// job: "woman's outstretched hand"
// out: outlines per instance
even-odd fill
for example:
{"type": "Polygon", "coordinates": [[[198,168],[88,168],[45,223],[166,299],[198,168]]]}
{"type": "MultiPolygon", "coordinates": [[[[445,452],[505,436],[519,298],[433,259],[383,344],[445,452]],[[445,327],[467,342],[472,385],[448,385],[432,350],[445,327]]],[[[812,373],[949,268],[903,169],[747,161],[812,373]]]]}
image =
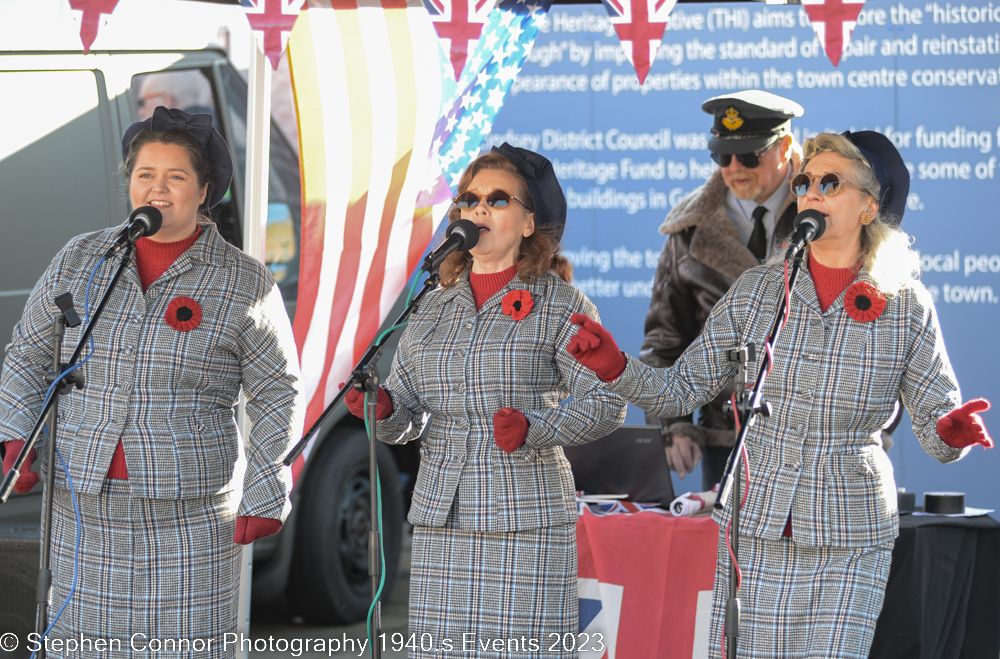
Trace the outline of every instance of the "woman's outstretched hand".
{"type": "Polygon", "coordinates": [[[937,432],[944,442],[954,448],[961,449],[976,444],[981,445],[985,448],[992,448],[994,444],[979,413],[988,410],[990,406],[989,400],[979,398],[969,401],[940,418],[936,425],[937,432]]]}
{"type": "Polygon", "coordinates": [[[570,340],[567,345],[567,350],[576,360],[589,369],[595,372],[601,380],[610,382],[618,378],[624,370],[626,365],[625,357],[616,344],[610,333],[598,323],[584,314],[576,313],[569,319],[572,323],[579,326],[579,330],[570,340]]]}

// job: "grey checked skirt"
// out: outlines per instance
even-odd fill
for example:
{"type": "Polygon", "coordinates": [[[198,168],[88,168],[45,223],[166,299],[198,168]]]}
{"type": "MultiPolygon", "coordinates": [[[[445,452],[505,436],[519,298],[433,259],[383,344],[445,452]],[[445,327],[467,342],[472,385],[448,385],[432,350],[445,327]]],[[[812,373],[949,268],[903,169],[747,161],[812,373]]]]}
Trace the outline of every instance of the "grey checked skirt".
{"type": "MultiPolygon", "coordinates": [[[[867,659],[881,608],[891,560],[892,544],[865,548],[811,547],[798,545],[791,539],[767,540],[746,536],[739,536],[739,562],[744,576],[740,596],[742,611],[737,656],[742,659],[867,659]]],[[[719,659],[726,601],[729,590],[729,554],[724,544],[724,532],[720,530],[709,644],[709,658],[719,659]]]]}
{"type": "MultiPolygon", "coordinates": [[[[235,644],[225,649],[223,633],[236,632],[241,548],[232,541],[235,513],[232,494],[177,500],[132,498],[127,481],[107,480],[100,495],[76,495],[80,510],[82,536],[77,589],[50,636],[50,647],[63,640],[63,651],[49,652],[51,658],[198,657],[234,657],[235,644]]],[[[69,490],[58,487],[54,488],[52,549],[53,591],[50,600],[50,623],[67,597],[73,577],[76,524],[69,490]]]]}
{"type": "Polygon", "coordinates": [[[414,658],[475,657],[479,659],[515,659],[544,656],[548,659],[575,659],[577,653],[549,649],[566,634],[576,635],[579,630],[579,606],[577,596],[577,550],[575,524],[505,533],[478,533],[445,528],[414,527],[409,602],[409,656],[414,658]]]}

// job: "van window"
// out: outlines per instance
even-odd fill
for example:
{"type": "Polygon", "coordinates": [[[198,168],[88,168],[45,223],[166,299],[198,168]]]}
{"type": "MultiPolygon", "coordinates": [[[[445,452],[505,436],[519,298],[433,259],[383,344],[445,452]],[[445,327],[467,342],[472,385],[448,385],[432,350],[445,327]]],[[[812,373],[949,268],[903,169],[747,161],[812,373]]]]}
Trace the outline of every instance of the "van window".
{"type": "Polygon", "coordinates": [[[0,347],[9,340],[13,324],[20,316],[29,291],[60,248],[74,235],[122,222],[126,208],[118,173],[119,155],[108,151],[105,127],[109,117],[106,98],[99,92],[100,74],[94,71],[0,71],[0,123],[4,128],[0,132],[0,222],[4,244],[8,246],[0,260],[0,347]]]}

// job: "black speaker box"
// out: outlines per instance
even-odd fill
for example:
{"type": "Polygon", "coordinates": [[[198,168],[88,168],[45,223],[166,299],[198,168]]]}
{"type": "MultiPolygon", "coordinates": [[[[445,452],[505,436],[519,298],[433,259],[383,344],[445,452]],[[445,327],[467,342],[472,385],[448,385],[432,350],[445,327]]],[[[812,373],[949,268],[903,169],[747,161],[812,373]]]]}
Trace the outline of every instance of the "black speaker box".
{"type": "Polygon", "coordinates": [[[39,552],[39,526],[15,526],[4,524],[0,526],[0,632],[16,634],[20,642],[20,648],[13,652],[0,651],[2,659],[26,659],[31,655],[27,648],[28,635],[35,630],[36,592],[39,552]]]}

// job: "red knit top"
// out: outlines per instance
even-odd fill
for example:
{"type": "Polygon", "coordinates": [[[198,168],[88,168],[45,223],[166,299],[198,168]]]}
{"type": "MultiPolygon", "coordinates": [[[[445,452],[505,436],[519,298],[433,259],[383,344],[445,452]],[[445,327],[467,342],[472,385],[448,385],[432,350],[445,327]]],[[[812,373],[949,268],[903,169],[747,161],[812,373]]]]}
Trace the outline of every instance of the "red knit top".
{"type": "Polygon", "coordinates": [[[470,272],[470,283],[477,310],[493,295],[501,289],[514,278],[517,272],[518,266],[516,264],[503,271],[495,273],[478,274],[470,272]]]}

